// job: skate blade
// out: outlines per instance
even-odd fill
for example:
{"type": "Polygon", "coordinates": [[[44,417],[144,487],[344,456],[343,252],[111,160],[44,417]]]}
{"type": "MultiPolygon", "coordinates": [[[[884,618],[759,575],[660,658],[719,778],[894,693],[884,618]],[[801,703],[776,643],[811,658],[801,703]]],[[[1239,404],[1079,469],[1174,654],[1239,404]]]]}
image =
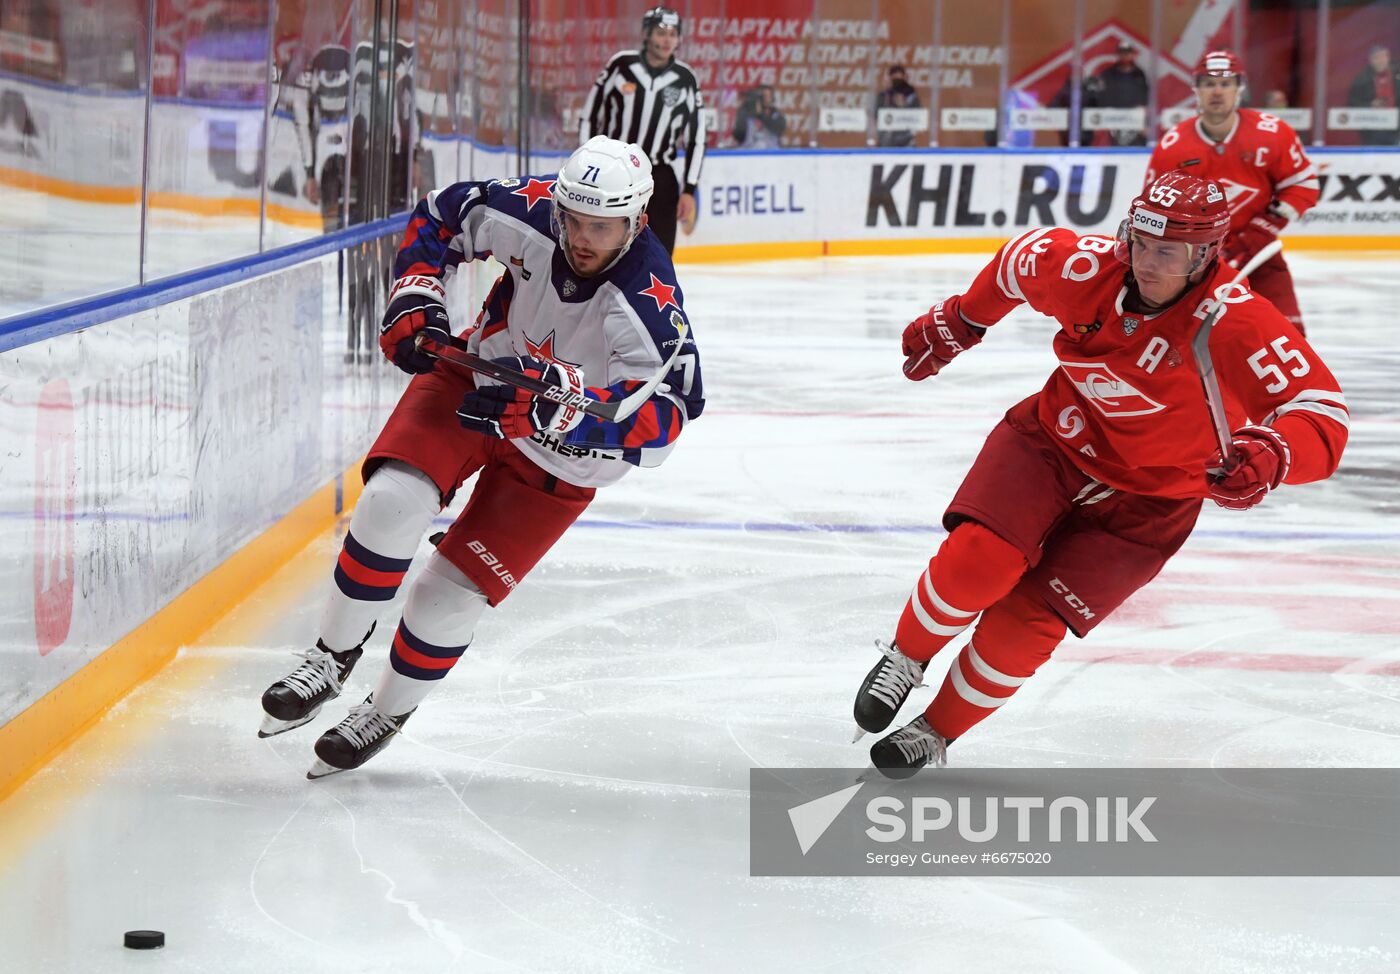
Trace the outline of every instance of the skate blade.
{"type": "Polygon", "coordinates": [[[854,735],[850,743],[858,743],[864,735],[868,732],[858,726],[854,735]]]}
{"type": "Polygon", "coordinates": [[[265,713],[257,736],[261,739],[269,738],[304,725],[314,719],[319,712],[320,708],[297,720],[289,721],[280,720],[265,713]]]}
{"type": "Polygon", "coordinates": [[[321,760],[317,759],[306,775],[308,780],[315,780],[343,772],[350,769],[339,768],[332,766],[321,760]]]}

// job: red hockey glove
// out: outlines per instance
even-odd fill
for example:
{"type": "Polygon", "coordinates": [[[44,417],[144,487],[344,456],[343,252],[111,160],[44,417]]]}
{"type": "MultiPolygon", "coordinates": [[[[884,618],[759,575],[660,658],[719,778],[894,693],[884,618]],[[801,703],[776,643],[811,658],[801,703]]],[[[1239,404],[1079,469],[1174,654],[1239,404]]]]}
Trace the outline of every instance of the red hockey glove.
{"type": "Polygon", "coordinates": [[[381,329],[380,346],[385,356],[410,375],[431,372],[435,366],[435,359],[415,347],[416,336],[421,332],[440,344],[450,343],[450,324],[444,302],[445,294],[441,282],[434,278],[421,275],[409,275],[398,280],[391,291],[381,329]]]}
{"type": "Polygon", "coordinates": [[[1277,487],[1288,474],[1291,464],[1291,453],[1286,440],[1272,428],[1264,426],[1245,426],[1233,433],[1232,444],[1238,463],[1230,474],[1208,477],[1209,494],[1218,506],[1233,510],[1246,510],[1260,503],[1269,491],[1277,487]]]}
{"type": "Polygon", "coordinates": [[[959,354],[981,342],[985,329],[968,323],[959,312],[960,296],[953,296],[933,306],[928,313],[917,318],[905,328],[902,338],[902,350],[906,358],[902,369],[909,379],[917,381],[936,374],[959,354]]]}
{"type": "MultiPolygon", "coordinates": [[[[457,412],[458,420],[464,428],[502,439],[527,438],[543,431],[563,435],[576,427],[586,415],[581,411],[537,396],[525,390],[506,385],[490,385],[467,392],[457,412]]],[[[523,357],[507,357],[494,360],[496,364],[554,384],[574,393],[584,393],[583,371],[575,366],[523,357]]]]}
{"type": "Polygon", "coordinates": [[[1246,264],[1256,253],[1275,240],[1288,222],[1281,217],[1267,212],[1255,217],[1227,238],[1222,247],[1222,256],[1223,260],[1238,269],[1246,264]]]}

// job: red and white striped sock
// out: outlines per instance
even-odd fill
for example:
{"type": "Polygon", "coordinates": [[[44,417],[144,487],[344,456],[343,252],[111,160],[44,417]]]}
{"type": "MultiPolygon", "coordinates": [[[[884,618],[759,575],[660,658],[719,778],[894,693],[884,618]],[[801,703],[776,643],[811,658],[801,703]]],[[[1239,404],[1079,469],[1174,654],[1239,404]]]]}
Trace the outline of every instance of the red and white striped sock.
{"type": "Polygon", "coordinates": [[[1034,674],[1064,637],[1067,626],[1040,598],[1016,590],[985,612],[972,638],[951,665],[937,694],[925,713],[930,725],[947,740],[957,738],[1003,705],[1034,674]]]}
{"type": "Polygon", "coordinates": [[[897,647],[909,658],[925,663],[975,620],[979,612],[998,601],[1014,586],[1026,569],[1027,563],[1020,550],[977,522],[964,522],[950,533],[915,586],[898,623],[895,639],[897,647]]]}

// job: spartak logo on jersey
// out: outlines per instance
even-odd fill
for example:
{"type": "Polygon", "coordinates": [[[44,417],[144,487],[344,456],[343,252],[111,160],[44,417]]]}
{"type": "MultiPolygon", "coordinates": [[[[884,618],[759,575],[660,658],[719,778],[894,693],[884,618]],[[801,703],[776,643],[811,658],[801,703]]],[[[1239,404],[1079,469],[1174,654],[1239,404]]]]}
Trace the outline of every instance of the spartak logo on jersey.
{"type": "Polygon", "coordinates": [[[1117,375],[1105,363],[1068,362],[1061,360],[1060,366],[1082,396],[1106,417],[1124,417],[1145,415],[1157,412],[1165,408],[1162,404],[1155,402],[1117,375]]]}
{"type": "Polygon", "coordinates": [[[1259,188],[1242,185],[1227,179],[1216,179],[1224,192],[1227,206],[1231,214],[1235,213],[1259,194],[1259,188]]]}

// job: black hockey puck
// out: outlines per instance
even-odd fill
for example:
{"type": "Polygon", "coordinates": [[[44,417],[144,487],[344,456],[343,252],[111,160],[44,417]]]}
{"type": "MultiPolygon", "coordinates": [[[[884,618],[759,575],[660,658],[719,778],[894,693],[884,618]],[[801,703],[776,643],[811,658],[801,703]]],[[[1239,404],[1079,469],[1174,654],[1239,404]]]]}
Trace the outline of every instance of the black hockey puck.
{"type": "Polygon", "coordinates": [[[124,946],[131,949],[144,950],[162,948],[165,944],[165,932],[154,930],[132,930],[124,933],[124,946]]]}

